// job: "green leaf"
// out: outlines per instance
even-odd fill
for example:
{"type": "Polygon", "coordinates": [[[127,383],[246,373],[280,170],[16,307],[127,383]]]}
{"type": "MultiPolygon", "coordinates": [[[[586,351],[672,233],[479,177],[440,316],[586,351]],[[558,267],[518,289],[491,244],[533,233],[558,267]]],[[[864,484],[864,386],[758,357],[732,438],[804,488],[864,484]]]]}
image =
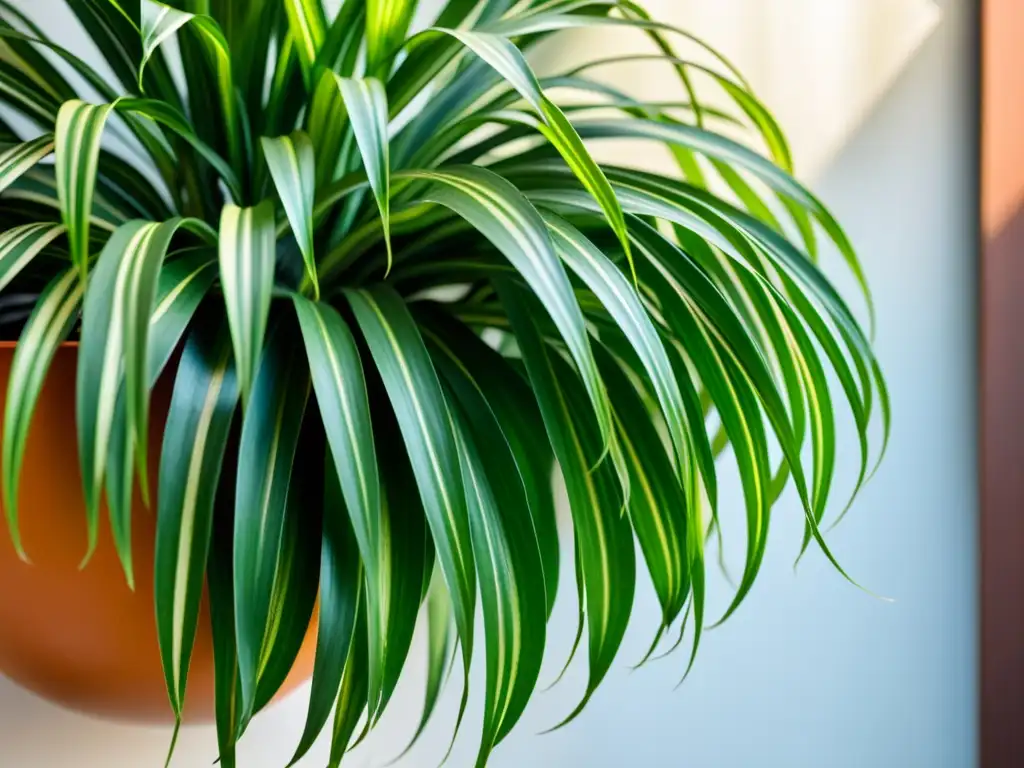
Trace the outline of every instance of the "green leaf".
{"type": "MultiPolygon", "coordinates": [[[[607,353],[598,350],[597,359],[609,388],[615,410],[616,423],[633,479],[629,512],[662,608],[662,624],[665,628],[679,616],[690,591],[690,535],[695,534],[699,542],[702,528],[695,506],[688,500],[678,471],[674,469],[655,426],[638,393],[616,361],[607,353]]],[[[692,467],[688,465],[683,468],[684,473],[692,472],[692,467]]],[[[698,606],[698,613],[702,614],[703,606],[698,606]]]]}
{"type": "Polygon", "coordinates": [[[493,747],[508,733],[521,716],[538,680],[545,642],[546,597],[540,551],[529,507],[529,499],[513,455],[491,410],[472,378],[450,352],[441,352],[436,358],[459,403],[456,434],[466,491],[483,612],[487,655],[487,675],[483,740],[476,764],[484,765],[493,747]]]}
{"type": "Polygon", "coordinates": [[[392,762],[397,762],[411,751],[418,742],[436,709],[453,656],[453,622],[451,602],[447,592],[439,569],[435,568],[428,589],[425,609],[427,640],[427,678],[425,687],[423,709],[417,728],[406,747],[392,762]]]}
{"type": "MultiPolygon", "coordinates": [[[[161,462],[155,562],[155,597],[157,626],[162,662],[172,707],[177,718],[182,715],[189,666],[202,598],[218,485],[238,393],[227,332],[199,326],[190,334],[179,363],[165,429],[161,462]]],[[[215,626],[222,617],[214,610],[215,626]]]]}
{"type": "MultiPolygon", "coordinates": [[[[382,716],[398,685],[410,651],[420,607],[435,564],[435,547],[431,537],[427,516],[415,472],[400,429],[388,400],[387,388],[378,380],[374,381],[372,407],[377,459],[383,477],[382,518],[381,571],[387,590],[385,594],[387,623],[384,638],[384,664],[379,695],[371,688],[368,703],[368,725],[372,727],[382,716]]],[[[370,660],[378,658],[377,651],[370,651],[370,660]]],[[[367,592],[367,610],[372,606],[367,592]]]]}
{"type": "MultiPolygon", "coordinates": [[[[118,228],[100,254],[85,297],[77,388],[77,417],[80,455],[89,531],[88,561],[96,545],[99,507],[116,413],[117,400],[123,381],[126,403],[124,430],[129,437],[124,454],[126,463],[135,455],[144,499],[148,499],[148,392],[150,387],[148,346],[151,315],[155,306],[159,271],[172,237],[181,226],[208,234],[201,223],[177,219],[160,224],[135,221],[118,228]]],[[[113,533],[130,585],[133,581],[131,561],[130,503],[130,473],[124,480],[126,488],[110,508],[113,533]]]]}
{"type": "Polygon", "coordinates": [[[119,113],[140,114],[168,128],[184,140],[207,162],[211,165],[226,185],[236,201],[241,199],[240,182],[236,173],[213,148],[200,139],[183,114],[172,106],[154,99],[126,98],[118,101],[115,106],[119,113]]]}
{"type": "Polygon", "coordinates": [[[366,602],[360,600],[356,622],[345,663],[335,709],[335,715],[331,733],[331,741],[328,768],[336,768],[340,765],[359,720],[367,705],[366,624],[366,602]]]}
{"type": "Polygon", "coordinates": [[[811,213],[818,221],[835,244],[856,279],[867,302],[872,324],[874,320],[873,300],[861,264],[848,238],[827,208],[803,186],[784,171],[760,155],[730,139],[694,126],[637,119],[633,120],[622,119],[611,121],[581,121],[575,125],[583,138],[620,137],[635,137],[652,139],[669,144],[679,144],[733,167],[741,168],[750,172],[772,189],[811,213]]]}
{"type": "Polygon", "coordinates": [[[34,140],[17,145],[0,153],[0,192],[7,188],[26,171],[34,166],[54,150],[54,136],[47,134],[34,140]]]}
{"type": "Polygon", "coordinates": [[[223,289],[243,404],[247,403],[255,377],[267,324],[274,279],[276,242],[273,206],[268,200],[255,207],[243,208],[228,204],[224,206],[220,220],[219,247],[220,281],[223,289]]]}
{"type": "Polygon", "coordinates": [[[296,49],[302,68],[307,87],[311,81],[313,68],[317,61],[326,33],[326,20],[323,8],[319,0],[285,0],[284,5],[287,14],[290,33],[296,44],[296,49]]]}
{"type": "Polygon", "coordinates": [[[148,379],[151,388],[165,367],[193,317],[216,279],[216,254],[213,250],[203,248],[165,261],[159,275],[156,301],[149,320],[148,379]]]}
{"type": "Polygon", "coordinates": [[[535,323],[537,307],[519,288],[503,283],[498,286],[502,304],[508,314],[542,412],[546,429],[566,482],[577,540],[586,600],[586,613],[589,629],[590,674],[586,692],[581,702],[562,724],[571,721],[584,707],[608,671],[621,643],[631,610],[635,583],[635,555],[629,522],[620,512],[624,503],[614,474],[607,462],[597,463],[602,453],[598,432],[590,414],[582,406],[582,385],[566,361],[548,348],[535,323]]]}
{"type": "Polygon", "coordinates": [[[383,543],[380,486],[366,386],[358,348],[348,326],[337,311],[328,305],[295,296],[294,301],[309,361],[317,404],[330,447],[336,473],[366,571],[367,601],[372,608],[367,617],[369,653],[369,689],[371,702],[377,702],[381,697],[384,643],[387,621],[387,573],[380,560],[383,543]]]}
{"type": "Polygon", "coordinates": [[[337,77],[337,81],[362,158],[364,167],[380,213],[387,252],[387,269],[384,277],[391,269],[392,255],[389,216],[390,184],[390,166],[388,128],[388,109],[386,92],[380,81],[374,78],[354,79],[337,77]]]}
{"type": "Polygon", "coordinates": [[[404,42],[414,12],[418,4],[417,0],[366,0],[366,43],[367,71],[371,76],[384,77],[388,76],[393,59],[404,42]]]}
{"type": "Polygon", "coordinates": [[[416,314],[432,346],[457,361],[457,367],[468,377],[484,399],[514,457],[517,471],[522,480],[529,499],[529,508],[540,552],[546,592],[547,616],[551,615],[557,592],[560,557],[559,541],[552,484],[554,458],[535,395],[531,391],[527,381],[503,357],[469,329],[439,309],[429,309],[421,303],[416,314]]]}
{"type": "Polygon", "coordinates": [[[234,585],[239,673],[242,694],[241,719],[244,724],[252,716],[256,702],[258,675],[261,667],[272,606],[273,593],[283,546],[290,479],[310,386],[309,372],[302,358],[302,350],[285,328],[281,328],[271,338],[263,354],[251,396],[245,408],[239,452],[239,471],[236,482],[234,548],[234,585]]]}
{"type": "Polygon", "coordinates": [[[677,466],[681,472],[688,460],[690,449],[683,398],[662,342],[637,293],[610,259],[606,256],[578,230],[561,218],[549,214],[545,219],[560,257],[599,299],[628,340],[642,362],[654,388],[675,452],[677,466]]]}
{"type": "Polygon", "coordinates": [[[0,233],[0,292],[4,289],[40,253],[55,240],[66,231],[64,225],[49,223],[30,223],[0,233]]]}
{"type": "Polygon", "coordinates": [[[226,138],[231,166],[239,173],[243,164],[243,152],[241,123],[242,119],[237,106],[230,47],[220,27],[211,16],[182,12],[153,0],[141,0],[143,47],[145,53],[138,67],[140,82],[148,60],[162,43],[186,24],[197,33],[202,48],[213,63],[216,76],[216,85],[224,122],[223,133],[226,138]]]}
{"type": "Polygon", "coordinates": [[[284,524],[268,618],[258,670],[254,712],[262,710],[279,691],[295,663],[309,630],[318,593],[319,571],[318,556],[321,550],[324,502],[323,432],[318,423],[311,419],[303,422],[289,481],[284,524]]]}
{"type": "Polygon", "coordinates": [[[493,243],[520,273],[543,304],[565,341],[581,373],[607,445],[611,444],[613,437],[607,397],[594,363],[582,315],[567,276],[558,258],[544,222],[538,212],[508,181],[482,168],[461,167],[457,169],[409,173],[412,177],[435,182],[420,195],[422,200],[441,204],[458,213],[493,243]]]}
{"type": "Polygon", "coordinates": [[[313,286],[315,298],[320,296],[314,250],[313,211],[316,177],[316,169],[312,142],[306,134],[297,131],[288,136],[261,139],[264,155],[280,199],[306,265],[306,273],[313,286]]]}
{"type": "Polygon", "coordinates": [[[143,85],[144,73],[146,65],[159,46],[193,18],[193,14],[174,9],[170,6],[148,0],[142,0],[140,7],[140,33],[142,44],[142,56],[138,66],[138,84],[140,92],[144,90],[143,85]]]}
{"type": "Polygon", "coordinates": [[[338,168],[346,166],[346,157],[343,148],[348,133],[338,128],[347,121],[348,114],[338,84],[336,75],[326,69],[321,72],[311,98],[307,126],[307,131],[313,145],[316,165],[316,188],[322,191],[324,186],[335,181],[338,168]]]}
{"type": "Polygon", "coordinates": [[[114,105],[93,105],[75,100],[63,103],[57,116],[55,135],[55,164],[57,187],[63,221],[67,229],[71,258],[84,283],[90,255],[89,239],[90,220],[103,127],[114,105]]]}
{"type": "MultiPolygon", "coordinates": [[[[199,305],[212,285],[216,275],[215,254],[209,249],[201,249],[165,264],[159,275],[156,304],[148,321],[149,329],[148,360],[146,365],[149,389],[153,387],[169,362],[199,305]]],[[[106,480],[107,503],[122,555],[130,567],[130,518],[132,507],[134,440],[134,428],[128,417],[125,388],[123,384],[116,403],[107,461],[106,480]]],[[[131,571],[129,567],[126,574],[131,581],[131,571]]]]}
{"type": "Polygon", "coordinates": [[[402,299],[391,289],[382,287],[375,290],[346,291],[346,296],[379,371],[399,424],[442,570],[451,595],[467,676],[472,655],[475,582],[472,547],[458,455],[447,405],[435,371],[416,325],[402,299]]]}
{"type": "Polygon", "coordinates": [[[516,46],[503,36],[487,33],[456,30],[434,29],[455,38],[492,67],[529,103],[542,123],[540,130],[556,149],[583,185],[599,204],[631,264],[632,260],[623,212],[613,190],[600,166],[595,162],[573,126],[556,104],[545,95],[524,56],[516,46]]]}
{"type": "Polygon", "coordinates": [[[703,384],[707,387],[733,447],[747,506],[748,540],[744,575],[734,600],[727,613],[731,614],[740,604],[751,586],[760,566],[769,519],[771,502],[769,488],[771,478],[767,440],[759,407],[748,378],[739,372],[714,337],[714,331],[688,301],[686,296],[649,262],[637,261],[642,281],[652,289],[658,298],[667,321],[693,363],[703,384]]]}
{"type": "MultiPolygon", "coordinates": [[[[236,768],[235,746],[240,734],[240,704],[241,698],[236,643],[236,629],[233,587],[233,543],[234,483],[226,481],[217,484],[213,515],[213,529],[207,568],[207,578],[214,659],[215,707],[219,762],[225,768],[236,768]]],[[[224,475],[229,479],[238,472],[237,430],[234,430],[225,455],[224,475]]]]}
{"type": "Polygon", "coordinates": [[[334,458],[329,453],[326,457],[325,484],[320,570],[319,622],[309,707],[302,737],[290,764],[298,762],[308,751],[326,723],[339,692],[356,625],[358,615],[365,612],[361,607],[363,600],[363,572],[357,544],[345,507],[345,502],[336,471],[334,458]]]}
{"type": "Polygon", "coordinates": [[[31,421],[49,366],[58,347],[68,336],[75,321],[84,289],[76,269],[68,269],[55,277],[41,293],[19,339],[11,366],[5,407],[2,455],[4,504],[9,528],[16,551],[23,560],[28,560],[21,542],[18,524],[18,500],[19,478],[31,421]]]}

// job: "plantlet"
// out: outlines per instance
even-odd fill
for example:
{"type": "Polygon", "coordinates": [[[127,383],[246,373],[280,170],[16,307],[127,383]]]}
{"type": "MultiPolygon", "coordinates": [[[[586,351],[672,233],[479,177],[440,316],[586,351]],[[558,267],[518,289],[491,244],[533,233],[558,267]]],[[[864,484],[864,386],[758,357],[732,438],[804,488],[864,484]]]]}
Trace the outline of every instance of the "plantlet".
{"type": "Polygon", "coordinates": [[[803,549],[812,541],[837,565],[820,533],[833,488],[837,412],[850,410],[860,445],[855,496],[871,469],[869,425],[878,411],[888,435],[886,390],[866,333],[816,263],[820,238],[843,258],[871,301],[853,248],[827,209],[794,178],[785,136],[741,76],[723,57],[681,30],[653,21],[630,0],[450,0],[424,31],[411,32],[416,0],[346,0],[333,15],[317,0],[182,0],[170,6],[142,0],[67,0],[104,59],[111,79],[56,44],[9,2],[0,2],[0,275],[2,331],[19,340],[8,387],[2,446],[3,502],[14,546],[20,551],[18,478],[32,414],[50,361],[61,343],[78,337],[77,432],[91,553],[98,537],[102,498],[126,576],[132,583],[132,492],[137,481],[157,512],[154,607],[172,712],[180,721],[204,584],[208,586],[217,668],[217,721],[222,765],[233,765],[235,741],[285,680],[319,601],[317,650],[308,718],[296,760],[325,727],[333,706],[331,765],[380,718],[395,691],[420,613],[428,622],[430,668],[423,726],[434,709],[453,649],[465,680],[474,652],[487,658],[479,765],[517,723],[536,688],[561,562],[551,478],[557,464],[567,487],[589,682],[576,716],[609,671],[629,621],[638,567],[651,577],[663,613],[655,636],[690,630],[684,669],[693,662],[706,623],[704,541],[718,528],[717,456],[731,450],[746,499],[746,559],[727,618],[748,595],[764,556],[771,509],[790,482],[807,516],[803,549]],[[540,79],[521,52],[563,30],[597,25],[649,36],[679,80],[678,102],[643,103],[599,82],[600,61],[540,79]],[[595,162],[589,151],[605,138],[660,144],[671,152],[677,171],[659,174],[595,162]],[[161,378],[174,381],[156,488],[148,487],[151,390],[161,378]],[[702,106],[697,91],[711,85],[729,96],[726,111],[702,106]],[[719,133],[745,125],[753,150],[719,133]],[[695,48],[718,63],[710,69],[684,57],[695,48]]]}

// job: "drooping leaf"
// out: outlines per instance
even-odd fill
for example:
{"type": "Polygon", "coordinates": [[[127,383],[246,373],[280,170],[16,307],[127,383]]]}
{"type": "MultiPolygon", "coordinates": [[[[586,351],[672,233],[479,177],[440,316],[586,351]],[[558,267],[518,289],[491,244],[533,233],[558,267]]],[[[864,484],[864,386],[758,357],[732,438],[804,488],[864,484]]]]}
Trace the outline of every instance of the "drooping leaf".
{"type": "Polygon", "coordinates": [[[335,714],[332,727],[328,768],[339,768],[362,713],[366,710],[368,685],[366,660],[366,600],[360,600],[355,626],[345,662],[335,708],[335,714]]]}
{"type": "Polygon", "coordinates": [[[326,724],[339,693],[356,626],[357,616],[363,613],[363,571],[356,539],[347,513],[333,458],[329,452],[326,458],[323,521],[320,567],[319,618],[316,652],[308,712],[302,736],[290,764],[295,763],[305,755],[326,724]]]}
{"type": "MultiPolygon", "coordinates": [[[[150,387],[148,342],[151,316],[155,305],[159,271],[173,235],[182,226],[206,233],[201,222],[175,219],[161,224],[133,221],[120,227],[112,236],[102,251],[90,280],[83,308],[82,337],[77,374],[76,407],[80,455],[89,531],[88,559],[95,547],[100,503],[116,412],[117,399],[123,382],[126,401],[124,430],[129,437],[125,445],[128,463],[135,455],[144,498],[148,499],[148,392],[150,387]]],[[[114,503],[111,507],[112,528],[129,583],[133,581],[131,561],[130,509],[114,503]]]]}
{"type": "Polygon", "coordinates": [[[374,78],[354,79],[338,77],[337,81],[362,158],[364,167],[380,213],[388,257],[386,273],[390,271],[392,260],[389,214],[390,208],[390,158],[388,132],[388,109],[386,92],[380,81],[374,78]]]}
{"type": "Polygon", "coordinates": [[[526,381],[502,356],[466,327],[449,317],[441,310],[430,310],[421,304],[416,316],[424,326],[431,345],[454,359],[484,399],[514,457],[517,471],[523,481],[542,562],[546,593],[547,614],[550,618],[557,592],[560,559],[559,542],[552,484],[554,458],[537,402],[526,381]]]}
{"type": "Polygon", "coordinates": [[[320,571],[317,556],[321,550],[324,504],[324,468],[320,459],[324,452],[323,428],[312,418],[303,421],[289,482],[282,538],[265,634],[259,664],[253,712],[261,711],[278,692],[294,666],[309,630],[317,599],[320,571]]]}
{"type": "Polygon", "coordinates": [[[76,270],[72,268],[61,273],[50,282],[40,295],[20,337],[11,365],[5,408],[2,453],[4,505],[11,538],[21,559],[28,560],[21,542],[18,524],[19,479],[32,417],[51,362],[58,347],[67,337],[71,330],[82,298],[84,287],[76,270]]]}
{"type": "MultiPolygon", "coordinates": [[[[176,718],[180,719],[185,698],[188,670],[198,621],[224,455],[237,402],[238,391],[227,330],[197,327],[189,336],[178,365],[173,394],[165,428],[161,461],[155,561],[155,597],[158,637],[168,691],[176,718]]],[[[214,609],[215,643],[219,643],[217,626],[222,618],[223,606],[219,603],[214,609]]]]}
{"type": "MultiPolygon", "coordinates": [[[[386,627],[383,639],[385,651],[379,694],[371,689],[368,701],[368,725],[372,727],[381,718],[398,686],[412,646],[417,620],[432,571],[442,565],[435,556],[435,545],[432,539],[425,506],[408,450],[392,409],[387,402],[388,392],[378,378],[373,384],[371,407],[374,417],[373,428],[379,438],[375,441],[382,478],[381,556],[381,575],[386,586],[386,627]]],[[[372,651],[368,658],[374,661],[378,654],[372,651]]]]}
{"type": "Polygon", "coordinates": [[[607,444],[611,442],[612,436],[607,398],[594,364],[581,313],[564,270],[556,254],[545,224],[539,214],[508,181],[484,169],[465,167],[446,171],[418,172],[413,176],[435,183],[420,195],[422,199],[445,205],[467,220],[496,246],[521,274],[539,298],[562,335],[581,373],[607,444]]]}
{"type": "Polygon", "coordinates": [[[416,730],[403,751],[395,758],[395,762],[408,754],[419,741],[436,709],[452,658],[453,624],[451,603],[439,570],[435,568],[428,590],[425,609],[425,614],[427,637],[427,677],[424,694],[423,710],[416,730]]]}
{"type": "Polygon", "coordinates": [[[301,347],[287,327],[282,325],[271,337],[263,354],[250,399],[245,407],[239,452],[240,470],[236,479],[234,549],[233,558],[237,648],[242,699],[240,713],[243,724],[251,717],[256,703],[258,678],[265,649],[268,623],[271,619],[275,583],[278,577],[284,540],[290,481],[310,386],[309,371],[302,359],[301,347]]]}
{"type": "Polygon", "coordinates": [[[465,498],[462,489],[458,455],[447,404],[435,371],[416,325],[402,299],[390,289],[380,288],[373,291],[349,291],[346,295],[381,376],[400,428],[438,556],[438,560],[451,595],[467,676],[473,649],[473,619],[475,600],[475,575],[465,498]]]}
{"type": "MultiPolygon", "coordinates": [[[[220,482],[217,487],[214,501],[212,534],[207,570],[207,578],[214,659],[215,711],[219,763],[226,768],[236,768],[236,746],[240,733],[240,712],[241,692],[239,683],[233,584],[233,522],[235,485],[231,482],[220,482]]],[[[229,439],[224,460],[224,476],[231,479],[238,471],[237,428],[229,439]]]]}
{"type": "Polygon", "coordinates": [[[43,223],[34,223],[12,228],[0,234],[0,292],[4,289],[35,257],[61,235],[65,232],[65,227],[59,224],[43,223]]]}
{"type": "Polygon", "coordinates": [[[261,141],[263,152],[280,199],[304,260],[308,277],[313,287],[315,297],[320,296],[314,250],[313,213],[315,186],[315,161],[312,143],[307,135],[301,132],[295,132],[290,135],[272,139],[264,137],[261,141]]]}
{"type": "Polygon", "coordinates": [[[541,122],[539,129],[556,149],[577,177],[599,204],[631,263],[630,249],[623,212],[613,190],[600,166],[594,160],[573,126],[558,106],[544,93],[524,56],[515,45],[503,36],[489,33],[440,29],[436,30],[451,35],[497,71],[531,106],[541,122]]]}
{"type": "Polygon", "coordinates": [[[294,302],[305,344],[321,419],[330,445],[335,474],[339,480],[345,509],[350,517],[364,565],[368,604],[373,607],[367,616],[370,700],[376,702],[381,697],[384,641],[387,622],[387,573],[380,560],[383,544],[380,482],[365,381],[358,348],[349,328],[338,312],[327,304],[312,302],[296,295],[294,302]]]}
{"type": "Polygon", "coordinates": [[[47,134],[36,139],[10,148],[0,153],[0,193],[8,187],[25,172],[51,153],[54,149],[54,136],[47,134]]]}
{"type": "Polygon", "coordinates": [[[57,187],[62,217],[67,230],[71,258],[84,282],[90,256],[89,237],[92,206],[100,148],[104,127],[113,105],[94,105],[75,100],[63,103],[57,116],[55,132],[55,164],[57,187]]]}
{"type": "Polygon", "coordinates": [[[141,0],[141,11],[144,55],[138,65],[138,76],[141,81],[146,64],[162,43],[187,24],[196,31],[201,48],[213,63],[220,109],[224,120],[223,133],[228,149],[231,165],[237,173],[243,164],[243,147],[241,125],[242,118],[237,107],[235,86],[230,47],[221,28],[211,16],[180,11],[153,0],[141,0]]]}
{"type": "Polygon", "coordinates": [[[484,735],[476,764],[485,765],[492,748],[508,733],[521,716],[538,680],[545,642],[546,594],[536,530],[529,510],[529,499],[514,457],[491,410],[477,386],[450,352],[442,351],[436,356],[459,403],[456,434],[466,491],[483,610],[487,655],[487,683],[485,695],[484,735]]]}
{"type": "Polygon", "coordinates": [[[590,674],[586,692],[581,702],[564,722],[571,720],[581,711],[609,669],[621,643],[631,610],[635,581],[635,559],[631,530],[627,519],[620,514],[623,504],[620,488],[608,463],[599,463],[601,448],[597,430],[591,416],[581,405],[582,385],[569,365],[546,345],[534,321],[536,309],[513,285],[503,284],[499,289],[503,306],[508,313],[542,413],[547,432],[566,481],[577,539],[586,600],[586,611],[589,629],[590,674]]]}
{"type": "MultiPolygon", "coordinates": [[[[210,249],[200,249],[165,264],[159,275],[156,303],[148,322],[149,336],[147,369],[148,387],[152,389],[170,361],[188,326],[216,276],[215,253],[210,249]]],[[[135,428],[128,417],[124,383],[116,402],[106,465],[106,494],[113,530],[117,532],[121,552],[129,565],[131,552],[128,546],[133,485],[135,428]]]]}

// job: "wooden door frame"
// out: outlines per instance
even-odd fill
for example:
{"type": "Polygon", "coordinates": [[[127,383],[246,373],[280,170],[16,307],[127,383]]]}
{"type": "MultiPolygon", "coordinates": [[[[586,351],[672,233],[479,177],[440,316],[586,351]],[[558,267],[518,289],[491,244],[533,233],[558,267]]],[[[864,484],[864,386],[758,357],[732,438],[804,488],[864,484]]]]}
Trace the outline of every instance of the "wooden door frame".
{"type": "Polygon", "coordinates": [[[981,661],[980,743],[982,768],[1017,768],[1024,765],[1024,0],[980,0],[980,230],[981,236],[979,302],[979,481],[981,516],[981,661]]]}

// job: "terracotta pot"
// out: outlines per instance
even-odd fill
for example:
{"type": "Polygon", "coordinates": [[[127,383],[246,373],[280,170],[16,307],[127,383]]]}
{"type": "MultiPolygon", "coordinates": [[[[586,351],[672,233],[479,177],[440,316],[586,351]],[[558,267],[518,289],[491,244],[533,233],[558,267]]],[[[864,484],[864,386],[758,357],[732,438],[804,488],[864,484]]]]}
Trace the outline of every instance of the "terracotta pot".
{"type": "MultiPolygon", "coordinates": [[[[31,565],[19,560],[3,526],[0,535],[0,671],[19,684],[49,700],[83,712],[122,719],[164,722],[172,720],[159,654],[154,614],[153,575],[156,506],[146,509],[137,496],[133,513],[133,553],[137,585],[134,593],[128,588],[110,535],[106,509],[102,509],[99,547],[85,570],[78,567],[88,545],[75,430],[76,345],[67,344],[57,351],[31,425],[19,493],[20,530],[31,565]]],[[[189,673],[185,717],[190,722],[210,721],[213,716],[214,666],[208,613],[203,607],[189,673]]],[[[170,382],[161,382],[154,393],[150,442],[151,487],[155,492],[162,432],[170,399],[170,382]]],[[[311,674],[315,644],[315,620],[281,695],[293,689],[311,674]]],[[[15,345],[0,343],[0,399],[5,399],[15,345]]]]}

